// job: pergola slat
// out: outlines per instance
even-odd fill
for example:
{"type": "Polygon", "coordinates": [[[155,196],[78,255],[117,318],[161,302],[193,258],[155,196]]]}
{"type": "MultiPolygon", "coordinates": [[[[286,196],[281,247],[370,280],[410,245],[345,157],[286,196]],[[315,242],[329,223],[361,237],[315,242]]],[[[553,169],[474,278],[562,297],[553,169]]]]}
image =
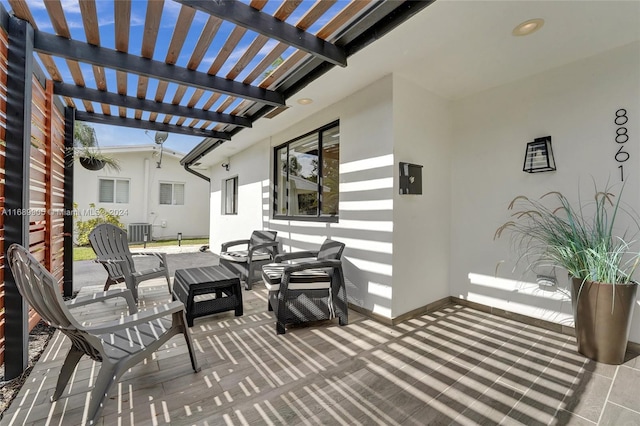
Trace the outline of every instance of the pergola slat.
{"type": "Polygon", "coordinates": [[[150,111],[162,114],[169,114],[231,124],[243,127],[251,127],[251,122],[249,119],[228,114],[221,114],[217,112],[207,111],[196,109],[174,104],[160,103],[154,101],[108,92],[104,92],[93,89],[80,87],[64,83],[56,82],[54,85],[54,93],[63,96],[67,96],[72,98],[85,99],[95,102],[102,102],[121,107],[135,109],[150,111]]]}
{"type": "MultiPolygon", "coordinates": [[[[180,13],[176,22],[169,47],[166,55],[165,62],[168,64],[174,65],[177,61],[185,41],[188,34],[188,31],[195,15],[195,10],[189,8],[181,5],[180,13]]],[[[160,81],[157,88],[155,99],[158,102],[163,102],[168,88],[168,81],[160,81]]]]}
{"type": "Polygon", "coordinates": [[[316,35],[321,39],[326,40],[335,33],[358,13],[368,6],[371,0],[359,0],[357,1],[352,1],[338,14],[328,23],[324,27],[320,29],[316,35]]]}
{"type": "Polygon", "coordinates": [[[223,93],[248,99],[275,106],[284,105],[284,98],[279,93],[247,85],[215,76],[209,75],[177,66],[173,66],[160,61],[150,60],[133,55],[97,46],[93,46],[73,40],[69,40],[39,31],[35,31],[35,49],[41,52],[94,64],[99,64],[114,69],[152,77],[189,86],[223,93]]]}
{"type": "MultiPolygon", "coordinates": [[[[8,0],[16,17],[25,20],[31,24],[34,29],[37,29],[38,27],[30,11],[27,3],[23,0],[8,0]]],[[[57,66],[51,57],[51,56],[44,54],[39,54],[40,59],[51,77],[55,81],[63,81],[62,77],[57,66]]],[[[71,100],[67,100],[68,102],[72,102],[71,100]]]]}
{"type": "Polygon", "coordinates": [[[337,0],[317,0],[313,7],[308,10],[302,18],[297,22],[295,26],[300,29],[306,30],[312,25],[329,9],[335,4],[337,0]]]}
{"type": "MultiPolygon", "coordinates": [[[[147,6],[145,22],[143,33],[143,37],[141,49],[141,56],[148,59],[152,59],[156,44],[164,4],[164,0],[147,1],[147,6]]],[[[145,99],[148,87],[148,78],[145,76],[139,76],[138,78],[137,97],[145,99]]],[[[135,111],[135,118],[140,119],[142,116],[142,111],[135,111]]]]}
{"type": "MultiPolygon", "coordinates": [[[[131,4],[130,0],[119,0],[114,2],[115,39],[115,44],[116,50],[123,52],[128,52],[129,44],[129,38],[131,14],[131,4]]],[[[116,71],[117,90],[120,95],[127,95],[127,74],[121,71],[116,71]]],[[[126,108],[120,107],[119,110],[119,114],[122,118],[126,116],[126,108]]]]}
{"type": "MultiPolygon", "coordinates": [[[[267,36],[261,34],[257,36],[238,61],[227,74],[225,78],[234,79],[241,73],[267,42],[269,40],[267,36]]],[[[282,21],[286,20],[296,9],[301,4],[302,0],[287,0],[278,8],[274,14],[274,17],[282,21]]]]}
{"type": "Polygon", "coordinates": [[[237,1],[207,2],[196,0],[174,0],[180,3],[197,9],[254,31],[292,46],[337,65],[346,66],[346,54],[343,49],[325,41],[276,18],[237,1]]]}
{"type": "Polygon", "coordinates": [[[215,59],[207,72],[208,74],[212,75],[216,75],[222,67],[244,35],[248,29],[242,27],[236,26],[231,33],[222,47],[216,56],[215,59]]]}
{"type": "MultiPolygon", "coordinates": [[[[300,19],[296,24],[296,27],[305,31],[319,19],[337,0],[318,0],[300,19]]],[[[284,53],[288,46],[283,43],[278,43],[249,74],[244,80],[243,83],[248,84],[252,83],[270,66],[284,53]]]]}
{"type": "Polygon", "coordinates": [[[230,140],[230,136],[228,133],[209,131],[187,127],[171,125],[169,124],[139,120],[123,117],[76,111],[76,120],[103,124],[158,131],[164,131],[168,132],[208,138],[212,138],[226,140],[230,140]]]}
{"type": "Polygon", "coordinates": [[[194,70],[199,66],[219,29],[222,22],[219,18],[213,17],[209,17],[194,48],[190,59],[186,68],[194,70]]]}
{"type": "MultiPolygon", "coordinates": [[[[100,46],[100,36],[98,23],[97,10],[95,0],[84,0],[80,2],[80,6],[85,34],[88,43],[96,46],[100,46]]],[[[103,67],[96,63],[95,62],[92,66],[96,87],[100,90],[107,91],[107,85],[105,73],[103,67]]],[[[110,109],[109,105],[101,104],[101,108],[104,114],[110,114],[110,109]]]]}
{"type": "MultiPolygon", "coordinates": [[[[187,68],[191,70],[196,70],[200,64],[213,40],[222,22],[221,20],[215,17],[209,17],[204,27],[188,63],[187,68]]],[[[180,103],[186,92],[187,88],[186,86],[179,86],[176,91],[172,103],[176,105],[180,103]]],[[[178,120],[177,124],[180,125],[184,122],[184,117],[178,120]]],[[[171,116],[165,118],[165,123],[172,118],[171,116]]],[[[189,103],[192,107],[197,101],[192,103],[193,98],[189,103]]]]}

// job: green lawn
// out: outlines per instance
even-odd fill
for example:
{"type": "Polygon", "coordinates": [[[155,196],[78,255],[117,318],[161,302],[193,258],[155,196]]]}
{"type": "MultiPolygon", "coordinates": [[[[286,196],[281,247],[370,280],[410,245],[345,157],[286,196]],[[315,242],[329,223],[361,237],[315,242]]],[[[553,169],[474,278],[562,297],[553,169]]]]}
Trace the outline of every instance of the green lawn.
{"type": "MultiPolygon", "coordinates": [[[[73,252],[73,261],[84,260],[90,260],[95,259],[95,255],[91,247],[74,247],[73,252]]],[[[147,243],[147,247],[176,246],[178,245],[177,240],[164,240],[162,241],[155,241],[147,243]]],[[[185,239],[180,243],[183,245],[204,245],[208,244],[209,240],[205,238],[201,239],[185,239]]],[[[144,244],[131,244],[130,248],[143,248],[144,244]]]]}

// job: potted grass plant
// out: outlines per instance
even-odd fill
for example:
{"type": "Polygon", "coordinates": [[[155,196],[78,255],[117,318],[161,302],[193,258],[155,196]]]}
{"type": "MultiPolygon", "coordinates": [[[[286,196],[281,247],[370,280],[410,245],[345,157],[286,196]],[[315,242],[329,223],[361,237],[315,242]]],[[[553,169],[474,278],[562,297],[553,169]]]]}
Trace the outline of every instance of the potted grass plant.
{"type": "Polygon", "coordinates": [[[522,196],[516,197],[509,205],[509,210],[513,210],[512,219],[498,228],[495,235],[497,239],[507,230],[521,252],[521,258],[534,259],[535,263],[563,267],[571,276],[571,294],[578,351],[590,359],[609,364],[621,364],[624,360],[637,292],[638,283],[634,280],[633,275],[640,261],[640,252],[634,250],[635,240],[640,230],[640,222],[636,214],[622,205],[620,200],[621,190],[617,197],[608,189],[599,192],[596,187],[595,195],[584,203],[580,200],[575,206],[561,192],[548,192],[537,200],[522,196]],[[621,232],[616,223],[621,215],[626,216],[629,228],[621,232]]]}

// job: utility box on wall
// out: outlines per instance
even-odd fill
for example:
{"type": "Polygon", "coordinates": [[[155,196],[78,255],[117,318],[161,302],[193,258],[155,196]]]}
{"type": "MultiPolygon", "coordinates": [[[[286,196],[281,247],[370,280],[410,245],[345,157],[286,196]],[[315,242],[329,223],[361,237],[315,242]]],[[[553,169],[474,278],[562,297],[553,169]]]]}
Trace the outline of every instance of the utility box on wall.
{"type": "Polygon", "coordinates": [[[422,182],[421,171],[423,166],[409,163],[400,162],[399,165],[400,170],[399,179],[399,194],[415,194],[417,195],[422,194],[422,182]]]}

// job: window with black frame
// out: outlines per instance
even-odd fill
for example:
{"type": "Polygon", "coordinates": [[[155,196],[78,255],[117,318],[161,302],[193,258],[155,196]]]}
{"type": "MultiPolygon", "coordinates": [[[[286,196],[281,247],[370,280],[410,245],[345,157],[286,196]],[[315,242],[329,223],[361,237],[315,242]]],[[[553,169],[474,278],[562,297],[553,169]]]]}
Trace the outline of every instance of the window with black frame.
{"type": "Polygon", "coordinates": [[[238,180],[237,176],[232,178],[224,180],[223,199],[223,215],[234,215],[238,213],[237,205],[238,197],[237,191],[238,185],[238,180]]]}
{"type": "Polygon", "coordinates": [[[338,221],[339,185],[339,122],[336,121],[275,148],[274,171],[274,218],[293,218],[304,220],[331,221],[338,221]]]}

